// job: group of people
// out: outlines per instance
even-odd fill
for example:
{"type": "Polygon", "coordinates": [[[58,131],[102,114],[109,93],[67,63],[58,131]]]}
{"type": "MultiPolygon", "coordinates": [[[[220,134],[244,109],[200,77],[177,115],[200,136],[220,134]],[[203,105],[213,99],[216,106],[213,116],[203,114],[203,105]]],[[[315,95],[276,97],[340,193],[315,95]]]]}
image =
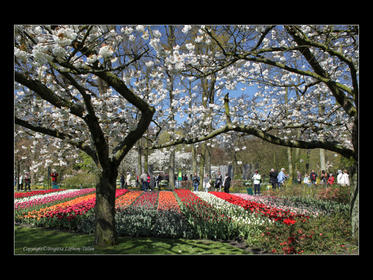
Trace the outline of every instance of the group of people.
{"type": "MultiPolygon", "coordinates": [[[[350,186],[350,181],[348,172],[345,168],[345,170],[338,170],[338,174],[336,180],[332,173],[327,173],[326,171],[322,170],[320,176],[320,183],[324,185],[332,185],[337,184],[343,186],[350,186]]],[[[317,182],[318,175],[317,174],[313,169],[310,174],[305,174],[303,181],[303,183],[309,186],[311,185],[315,185],[317,182]]],[[[297,171],[297,182],[300,183],[302,182],[301,178],[301,174],[297,171]]]]}
{"type": "Polygon", "coordinates": [[[31,178],[29,172],[25,172],[25,174],[24,176],[22,175],[18,178],[17,191],[24,190],[24,191],[31,190],[31,178]]]}
{"type": "MultiPolygon", "coordinates": [[[[148,173],[143,172],[140,176],[136,176],[136,187],[140,187],[144,191],[152,191],[156,188],[160,189],[161,187],[160,181],[165,180],[169,181],[168,174],[158,174],[154,176],[148,173]]],[[[224,192],[229,193],[231,182],[231,178],[227,173],[223,179],[223,176],[219,170],[214,181],[207,173],[202,181],[202,187],[207,193],[210,188],[214,188],[218,191],[222,191],[222,187],[224,190],[224,192]]],[[[201,182],[200,178],[197,173],[191,174],[189,178],[186,174],[182,174],[180,170],[175,178],[175,188],[182,188],[182,181],[191,181],[194,191],[198,191],[201,182]]],[[[126,178],[123,173],[120,176],[120,188],[127,188],[132,185],[132,177],[130,172],[127,172],[126,178]]]]}
{"type": "MultiPolygon", "coordinates": [[[[269,177],[269,181],[272,185],[273,190],[274,189],[279,188],[284,184],[286,180],[289,176],[285,173],[285,169],[281,168],[280,172],[275,171],[273,168],[270,170],[269,177]]],[[[260,195],[261,192],[261,188],[262,178],[258,170],[255,170],[255,171],[252,177],[254,188],[254,195],[260,195]]]]}
{"type": "MultiPolygon", "coordinates": [[[[350,186],[350,181],[348,172],[345,169],[342,173],[342,170],[338,170],[337,180],[335,183],[335,179],[332,173],[328,173],[322,169],[320,177],[320,183],[324,185],[330,185],[337,184],[343,186],[350,186]]],[[[272,168],[269,174],[269,181],[272,186],[272,189],[281,188],[289,177],[289,175],[285,173],[285,168],[281,168],[279,173],[272,168]]],[[[309,186],[312,185],[316,185],[318,176],[314,169],[310,174],[305,174],[303,179],[303,183],[309,186]]],[[[254,188],[254,195],[260,195],[261,176],[258,172],[258,170],[254,170],[256,171],[252,177],[254,188]]],[[[302,184],[302,178],[301,174],[298,170],[296,180],[298,184],[302,184]]]]}
{"type": "MultiPolygon", "coordinates": [[[[215,188],[216,191],[220,191],[221,192],[223,186],[224,192],[229,193],[229,191],[231,183],[231,178],[227,172],[224,178],[223,178],[221,173],[219,170],[215,179],[216,180],[211,179],[208,174],[206,174],[204,179],[203,180],[203,189],[206,193],[211,188],[215,188]]],[[[199,178],[196,173],[195,173],[192,180],[193,181],[194,191],[198,191],[199,182],[199,178]]]]}
{"type": "MultiPolygon", "coordinates": [[[[14,184],[17,185],[17,191],[23,190],[26,191],[28,190],[31,191],[31,177],[29,172],[25,172],[24,175],[21,174],[18,179],[18,183],[15,177],[15,179],[14,184]]],[[[58,174],[54,168],[51,173],[49,175],[51,179],[52,183],[52,186],[55,187],[57,183],[58,174]]]]}

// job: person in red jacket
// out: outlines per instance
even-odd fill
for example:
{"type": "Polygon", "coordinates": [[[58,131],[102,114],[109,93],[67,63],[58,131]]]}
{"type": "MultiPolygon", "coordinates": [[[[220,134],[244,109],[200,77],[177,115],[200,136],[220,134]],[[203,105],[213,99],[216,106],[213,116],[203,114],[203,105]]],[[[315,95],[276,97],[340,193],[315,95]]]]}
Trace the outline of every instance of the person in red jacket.
{"type": "Polygon", "coordinates": [[[333,174],[330,174],[330,175],[327,182],[328,185],[333,185],[334,183],[335,178],[334,178],[333,174]]]}
{"type": "Polygon", "coordinates": [[[57,184],[57,180],[58,174],[54,169],[50,175],[52,179],[52,186],[55,186],[57,184]]]}

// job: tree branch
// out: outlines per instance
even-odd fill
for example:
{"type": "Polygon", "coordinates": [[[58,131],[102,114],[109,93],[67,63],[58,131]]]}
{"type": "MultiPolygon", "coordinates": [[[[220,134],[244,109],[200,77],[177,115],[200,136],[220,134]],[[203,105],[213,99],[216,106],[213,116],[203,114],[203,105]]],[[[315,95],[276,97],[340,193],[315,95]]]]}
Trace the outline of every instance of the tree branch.
{"type": "Polygon", "coordinates": [[[297,148],[311,149],[320,148],[325,149],[336,152],[348,158],[353,157],[356,161],[358,152],[344,147],[336,142],[318,141],[310,141],[296,140],[284,139],[254,127],[242,125],[233,125],[230,119],[229,106],[229,96],[227,93],[224,99],[224,104],[227,123],[226,125],[209,133],[208,135],[190,139],[183,137],[181,139],[160,145],[153,145],[148,149],[157,149],[164,148],[181,144],[192,144],[200,142],[206,141],[219,135],[225,133],[232,131],[240,132],[244,133],[248,135],[253,135],[264,140],[273,144],[290,147],[297,148]]]}
{"type": "Polygon", "coordinates": [[[100,72],[95,74],[115,89],[118,93],[141,111],[141,117],[137,125],[136,129],[131,131],[114,149],[112,153],[113,156],[112,160],[115,165],[119,165],[121,161],[137,141],[145,132],[149,126],[155,111],[154,107],[151,106],[146,102],[136,95],[126,86],[124,82],[115,75],[109,72],[100,72]]]}
{"type": "Polygon", "coordinates": [[[15,124],[16,124],[31,130],[37,132],[51,136],[63,140],[65,140],[70,144],[78,148],[86,153],[90,156],[91,156],[94,161],[97,162],[97,157],[95,151],[90,147],[82,142],[75,142],[71,140],[74,137],[70,135],[56,130],[30,124],[30,123],[17,117],[15,117],[15,124]]]}
{"type": "Polygon", "coordinates": [[[25,75],[15,71],[15,81],[27,87],[38,95],[43,99],[49,102],[55,106],[59,108],[65,107],[69,108],[71,113],[83,119],[83,114],[84,110],[83,106],[74,103],[66,100],[52,92],[51,90],[38,80],[34,80],[25,76],[25,75]]]}
{"type": "MultiPolygon", "coordinates": [[[[356,108],[343,92],[344,90],[354,96],[354,94],[352,90],[345,86],[341,87],[341,85],[334,81],[329,78],[329,74],[324,70],[318,62],[314,55],[310,51],[309,47],[303,46],[301,48],[302,54],[306,59],[313,69],[318,75],[327,80],[323,80],[330,90],[338,102],[343,108],[348,115],[352,117],[357,117],[357,112],[356,108]]],[[[295,28],[290,26],[285,26],[287,31],[293,38],[298,45],[303,45],[306,41],[297,34],[295,28]]]]}

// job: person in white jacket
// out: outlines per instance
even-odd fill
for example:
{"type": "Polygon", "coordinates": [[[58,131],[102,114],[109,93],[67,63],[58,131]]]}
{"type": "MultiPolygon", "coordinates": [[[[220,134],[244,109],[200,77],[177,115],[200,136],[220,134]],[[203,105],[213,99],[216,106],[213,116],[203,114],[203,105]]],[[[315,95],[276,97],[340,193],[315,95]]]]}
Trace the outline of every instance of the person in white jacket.
{"type": "Polygon", "coordinates": [[[344,170],[342,175],[340,181],[341,186],[350,186],[349,174],[348,174],[347,170],[344,170]]]}
{"type": "Polygon", "coordinates": [[[126,183],[127,187],[131,185],[131,181],[130,183],[131,179],[131,175],[130,172],[127,172],[126,183]]]}
{"type": "Polygon", "coordinates": [[[341,183],[342,175],[343,175],[341,170],[336,171],[338,172],[337,179],[337,184],[340,185],[341,185],[341,183]]]}
{"type": "Polygon", "coordinates": [[[253,179],[254,189],[254,194],[256,195],[260,195],[260,190],[261,176],[258,172],[258,170],[255,170],[255,173],[252,178],[253,179]]]}

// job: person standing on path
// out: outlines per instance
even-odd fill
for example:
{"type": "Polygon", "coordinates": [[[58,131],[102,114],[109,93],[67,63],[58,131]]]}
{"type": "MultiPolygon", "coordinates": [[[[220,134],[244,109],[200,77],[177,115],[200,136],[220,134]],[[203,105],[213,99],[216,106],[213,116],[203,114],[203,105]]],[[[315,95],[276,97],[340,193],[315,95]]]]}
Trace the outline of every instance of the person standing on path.
{"type": "Polygon", "coordinates": [[[192,181],[194,189],[194,191],[198,191],[198,187],[199,187],[200,180],[196,173],[195,172],[193,178],[192,176],[192,181]]]}
{"type": "Polygon", "coordinates": [[[274,170],[274,168],[272,168],[269,174],[269,180],[272,185],[272,189],[276,189],[276,188],[278,184],[277,178],[278,174],[277,171],[274,170]]]}
{"type": "Polygon", "coordinates": [[[308,174],[305,174],[303,182],[305,184],[308,186],[310,186],[311,182],[310,184],[310,179],[308,174]]]}
{"type": "Polygon", "coordinates": [[[316,181],[317,175],[313,169],[310,174],[310,179],[312,184],[316,184],[316,181]]]}
{"type": "Polygon", "coordinates": [[[209,184],[209,176],[210,175],[206,174],[204,179],[203,180],[203,189],[206,191],[204,192],[208,192],[209,184]]]}
{"type": "Polygon", "coordinates": [[[229,193],[229,191],[231,180],[230,175],[229,177],[228,173],[226,173],[226,176],[225,176],[223,184],[224,188],[224,192],[229,193]]]}
{"type": "Polygon", "coordinates": [[[222,182],[222,176],[220,171],[218,171],[218,176],[217,174],[215,185],[216,190],[217,192],[219,188],[219,192],[221,192],[222,182]]]}
{"type": "Polygon", "coordinates": [[[53,169],[51,174],[50,175],[52,179],[52,187],[55,188],[56,188],[57,184],[58,173],[57,173],[55,169],[53,169]]]}
{"type": "Polygon", "coordinates": [[[182,174],[183,173],[179,170],[177,179],[176,184],[176,188],[180,188],[181,187],[181,183],[183,179],[182,174]]]}
{"type": "Polygon", "coordinates": [[[335,178],[334,177],[332,173],[331,172],[327,182],[327,185],[333,185],[334,183],[335,178]]]}
{"type": "Polygon", "coordinates": [[[287,177],[285,173],[285,168],[281,168],[281,170],[278,175],[277,178],[279,188],[283,186],[285,181],[287,177]]]}
{"type": "Polygon", "coordinates": [[[141,182],[142,186],[142,190],[145,191],[147,190],[147,174],[144,172],[143,172],[140,177],[141,182]]]}
{"type": "Polygon", "coordinates": [[[341,186],[350,186],[350,182],[349,175],[346,169],[343,172],[341,179],[341,183],[340,181],[341,186]]]}
{"type": "Polygon", "coordinates": [[[31,181],[30,175],[27,171],[25,174],[24,180],[25,184],[25,191],[27,191],[27,189],[31,191],[30,185],[31,181]]]}
{"type": "Polygon", "coordinates": [[[258,172],[258,170],[255,170],[255,173],[252,178],[253,179],[254,187],[254,195],[260,195],[260,190],[261,176],[258,172]]]}
{"type": "Polygon", "coordinates": [[[340,185],[341,185],[341,181],[343,174],[341,170],[338,170],[337,180],[337,184],[340,185]]]}
{"type": "Polygon", "coordinates": [[[126,187],[128,188],[131,184],[131,176],[130,172],[127,172],[126,183],[126,187]]]}
{"type": "Polygon", "coordinates": [[[123,173],[121,173],[120,180],[120,188],[123,189],[124,187],[125,179],[123,173]]]}

